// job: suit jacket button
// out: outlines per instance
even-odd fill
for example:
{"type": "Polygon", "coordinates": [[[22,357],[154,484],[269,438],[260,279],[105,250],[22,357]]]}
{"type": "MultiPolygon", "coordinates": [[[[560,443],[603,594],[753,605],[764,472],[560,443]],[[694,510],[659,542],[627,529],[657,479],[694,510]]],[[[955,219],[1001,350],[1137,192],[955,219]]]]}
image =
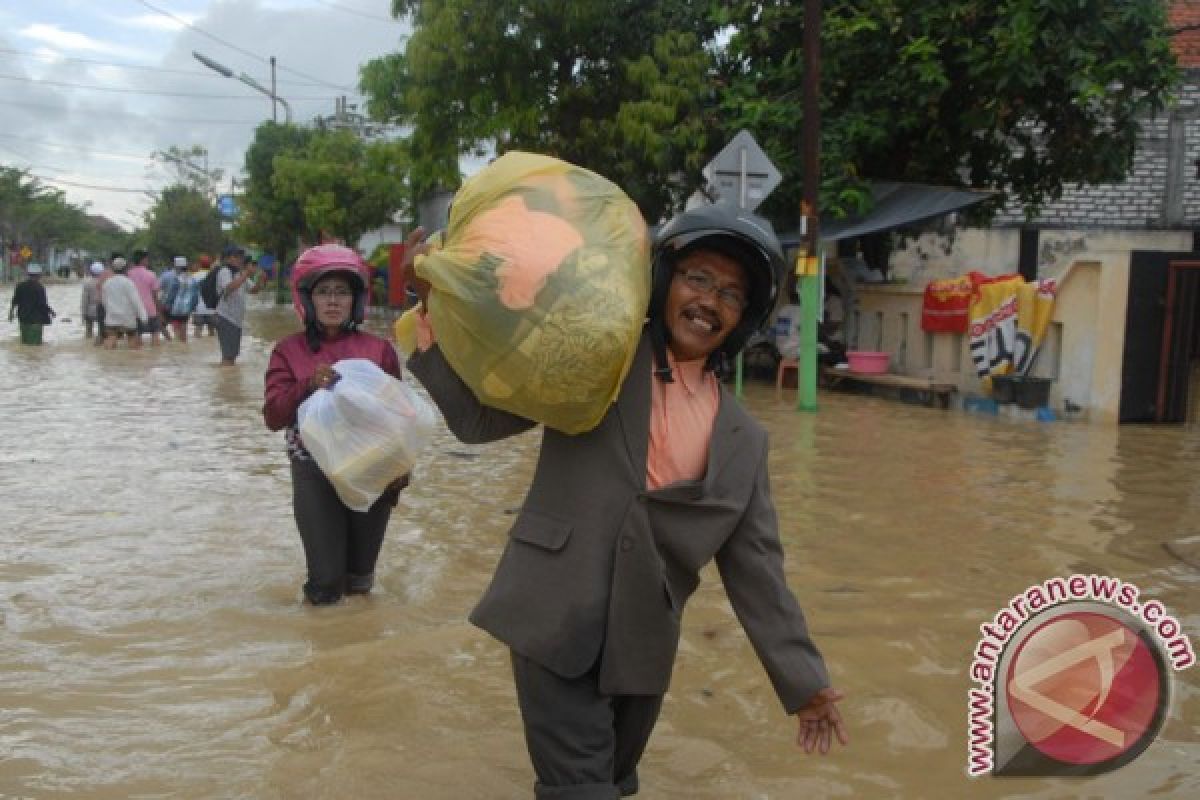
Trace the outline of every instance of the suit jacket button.
{"type": "Polygon", "coordinates": [[[623,551],[628,551],[632,550],[634,546],[634,542],[632,538],[628,536],[622,536],[620,543],[620,549],[623,551]]]}

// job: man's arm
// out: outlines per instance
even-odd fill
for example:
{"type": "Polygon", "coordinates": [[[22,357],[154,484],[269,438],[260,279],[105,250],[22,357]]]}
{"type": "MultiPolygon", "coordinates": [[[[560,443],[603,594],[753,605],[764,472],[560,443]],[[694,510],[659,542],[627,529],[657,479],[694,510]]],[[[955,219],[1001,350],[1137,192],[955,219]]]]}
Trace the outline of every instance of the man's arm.
{"type": "Polygon", "coordinates": [[[449,428],[460,441],[472,444],[487,443],[529,430],[537,424],[531,420],[482,404],[471,390],[454,371],[435,343],[428,350],[415,352],[406,363],[407,370],[420,380],[442,413],[449,428]]]}
{"type": "Polygon", "coordinates": [[[716,563],[731,604],[787,712],[796,715],[799,725],[797,743],[807,751],[827,752],[833,736],[845,745],[846,735],[836,703],[842,698],[841,692],[832,688],[823,659],[810,637],[804,614],[786,582],[775,509],[771,499],[764,443],[751,498],[736,531],[716,555],[716,563]]]}

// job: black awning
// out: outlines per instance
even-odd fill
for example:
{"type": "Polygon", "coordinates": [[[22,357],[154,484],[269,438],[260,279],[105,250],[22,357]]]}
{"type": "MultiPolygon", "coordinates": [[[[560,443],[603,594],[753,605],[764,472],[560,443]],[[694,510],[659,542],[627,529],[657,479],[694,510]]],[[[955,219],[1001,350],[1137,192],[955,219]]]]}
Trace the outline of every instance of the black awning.
{"type": "MultiPolygon", "coordinates": [[[[941,187],[913,183],[882,182],[871,184],[873,207],[866,215],[841,219],[822,219],[820,232],[822,241],[832,241],[874,233],[913,224],[941,216],[983,202],[996,196],[999,192],[941,187]]],[[[797,230],[779,235],[784,247],[795,246],[801,240],[797,230]]]]}

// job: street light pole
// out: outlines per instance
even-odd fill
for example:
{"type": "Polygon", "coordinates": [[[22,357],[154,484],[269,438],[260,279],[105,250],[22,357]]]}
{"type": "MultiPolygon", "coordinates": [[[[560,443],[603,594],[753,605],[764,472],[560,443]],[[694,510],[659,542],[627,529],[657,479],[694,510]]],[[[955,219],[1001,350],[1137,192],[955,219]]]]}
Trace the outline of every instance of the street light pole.
{"type": "Polygon", "coordinates": [[[197,51],[193,51],[193,56],[204,65],[224,76],[238,80],[271,98],[273,103],[273,121],[275,121],[275,103],[282,104],[285,114],[285,124],[291,125],[292,119],[290,107],[286,100],[276,94],[274,90],[274,74],[275,58],[271,57],[272,73],[272,89],[268,89],[243,72],[235,75],[231,69],[205,56],[197,51]]]}

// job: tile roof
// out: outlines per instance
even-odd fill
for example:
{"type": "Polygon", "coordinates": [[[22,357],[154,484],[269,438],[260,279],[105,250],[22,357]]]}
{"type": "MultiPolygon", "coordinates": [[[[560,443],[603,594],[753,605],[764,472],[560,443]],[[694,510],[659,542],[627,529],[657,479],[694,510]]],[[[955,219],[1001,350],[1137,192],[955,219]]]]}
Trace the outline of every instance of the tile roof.
{"type": "MultiPolygon", "coordinates": [[[[1195,29],[1180,32],[1171,37],[1173,48],[1181,68],[1200,68],[1200,27],[1195,29]]],[[[1200,0],[1173,0],[1168,10],[1168,26],[1173,29],[1194,25],[1200,25],[1200,0]]]]}

